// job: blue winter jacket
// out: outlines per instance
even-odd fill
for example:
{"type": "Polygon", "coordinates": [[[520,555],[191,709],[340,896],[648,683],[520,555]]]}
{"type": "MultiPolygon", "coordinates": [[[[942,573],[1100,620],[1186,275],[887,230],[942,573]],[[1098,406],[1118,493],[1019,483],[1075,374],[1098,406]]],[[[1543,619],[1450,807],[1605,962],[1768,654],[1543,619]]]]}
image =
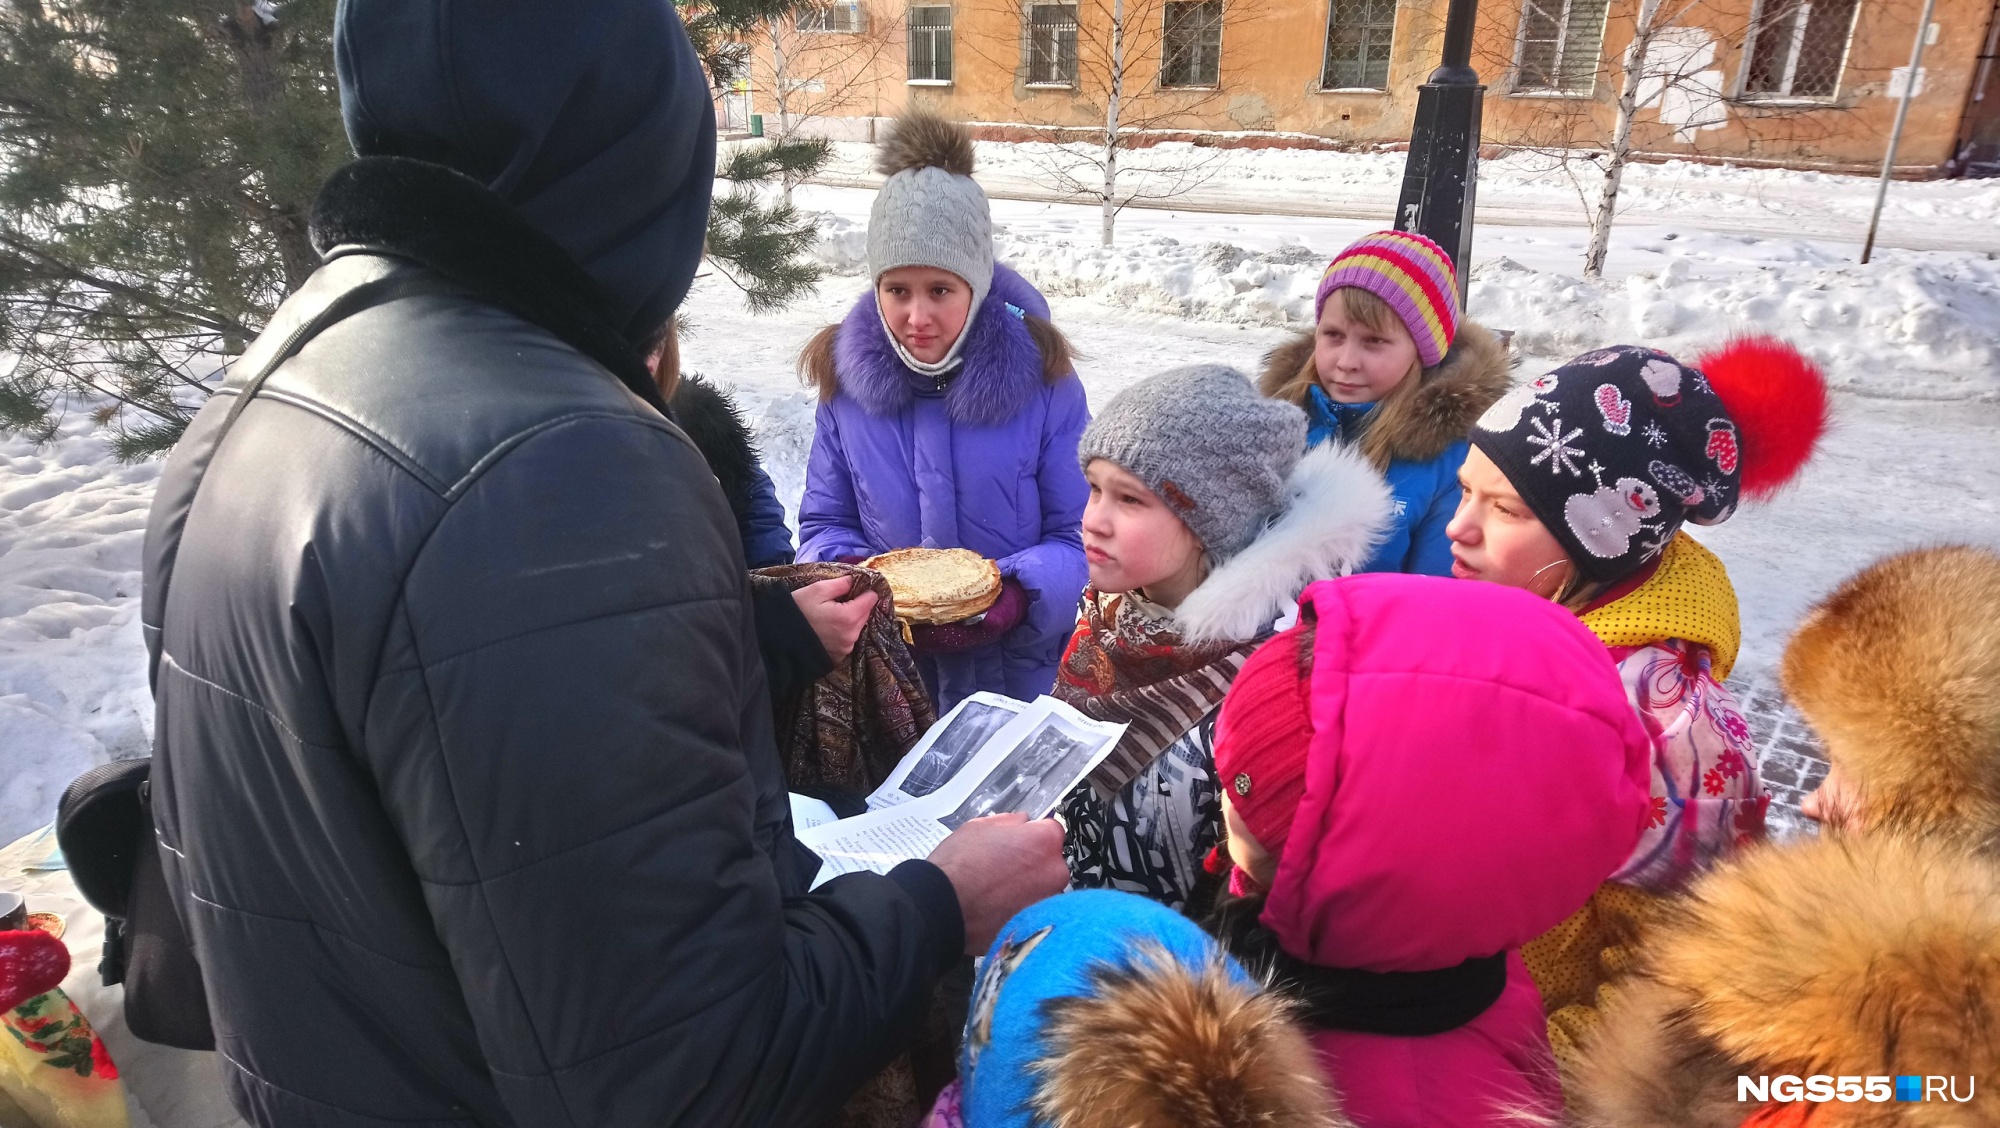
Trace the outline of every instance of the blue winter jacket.
{"type": "Polygon", "coordinates": [[[1328,441],[1357,444],[1370,429],[1388,426],[1391,458],[1383,473],[1396,500],[1397,514],[1382,543],[1358,571],[1449,575],[1452,558],[1445,530],[1460,500],[1457,474],[1469,450],[1467,436],[1473,423],[1509,386],[1507,352],[1490,330],[1462,321],[1452,348],[1441,363],[1425,371],[1416,395],[1398,404],[1393,416],[1378,404],[1351,405],[1334,402],[1321,388],[1313,371],[1313,336],[1305,333],[1268,354],[1260,386],[1266,394],[1299,402],[1309,417],[1308,446],[1328,441]]]}

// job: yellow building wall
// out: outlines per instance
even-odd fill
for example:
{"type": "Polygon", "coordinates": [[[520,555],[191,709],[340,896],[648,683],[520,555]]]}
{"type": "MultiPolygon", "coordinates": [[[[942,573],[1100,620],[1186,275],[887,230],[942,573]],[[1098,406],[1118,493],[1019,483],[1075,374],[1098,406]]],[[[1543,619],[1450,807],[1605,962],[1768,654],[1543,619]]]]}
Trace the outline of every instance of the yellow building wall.
{"type": "MultiPolygon", "coordinates": [[[[1403,0],[1397,11],[1386,92],[1320,91],[1329,0],[1225,0],[1218,85],[1205,91],[1160,88],[1162,0],[1125,0],[1127,60],[1120,119],[1126,128],[1265,136],[1215,139],[1219,143],[1392,144],[1408,140],[1419,86],[1439,61],[1445,0],[1403,0]]],[[[1028,84],[1025,4],[1007,0],[960,0],[954,6],[954,77],[949,85],[907,85],[904,6],[873,0],[865,36],[786,34],[790,112],[847,123],[837,136],[858,136],[868,119],[892,116],[914,97],[1006,137],[1053,136],[1052,129],[1102,129],[1109,89],[1112,0],[1079,0],[1078,75],[1074,89],[1046,89],[1028,84]]],[[[1861,0],[1835,98],[1819,103],[1767,104],[1738,98],[1752,0],[1698,0],[1674,35],[1712,43],[1711,79],[1725,96],[1720,106],[1663,123],[1658,105],[1639,110],[1634,145],[1641,153],[1846,169],[1879,166],[1898,99],[1889,95],[1892,71],[1906,65],[1921,0],[1861,0]]],[[[1640,0],[1611,0],[1594,88],[1586,95],[1552,97],[1511,92],[1511,73],[1522,0],[1488,0],[1480,6],[1473,62],[1486,84],[1483,139],[1496,146],[1602,146],[1610,138],[1640,0]]],[[[1899,152],[1898,170],[1916,175],[1938,168],[1950,156],[1991,8],[1987,0],[1936,0],[1937,41],[1926,47],[1923,75],[1899,152]]],[[[755,45],[752,81],[756,111],[773,116],[774,65],[768,41],[755,45]]]]}

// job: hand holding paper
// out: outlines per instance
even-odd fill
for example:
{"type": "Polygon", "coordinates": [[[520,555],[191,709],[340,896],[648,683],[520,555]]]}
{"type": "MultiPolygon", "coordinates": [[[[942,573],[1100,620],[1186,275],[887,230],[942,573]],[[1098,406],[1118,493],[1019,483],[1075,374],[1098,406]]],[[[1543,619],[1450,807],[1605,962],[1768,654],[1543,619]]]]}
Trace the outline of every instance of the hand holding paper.
{"type": "Polygon", "coordinates": [[[1070,878],[1062,853],[1064,831],[1054,819],[1029,820],[1026,816],[1015,813],[978,818],[967,822],[943,840],[928,858],[950,878],[959,898],[964,921],[967,955],[983,955],[1004,923],[1027,906],[1063,890],[1070,878]]]}

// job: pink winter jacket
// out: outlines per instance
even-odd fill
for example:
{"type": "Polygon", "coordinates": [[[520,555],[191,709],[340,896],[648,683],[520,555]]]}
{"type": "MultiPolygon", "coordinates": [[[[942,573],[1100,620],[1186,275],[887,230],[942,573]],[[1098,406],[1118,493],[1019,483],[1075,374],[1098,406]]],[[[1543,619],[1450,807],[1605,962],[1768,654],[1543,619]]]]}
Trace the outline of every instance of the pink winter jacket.
{"type": "Polygon", "coordinates": [[[1514,588],[1418,576],[1370,575],[1316,583],[1301,596],[1305,613],[1317,618],[1310,702],[1313,730],[1304,789],[1261,919],[1289,954],[1320,966],[1386,971],[1433,970],[1508,951],[1508,983],[1499,1001],[1466,1026],[1436,1036],[1406,1037],[1328,1030],[1314,1035],[1323,1064],[1350,1117],[1363,1128],[1463,1128],[1507,1123],[1511,1112],[1560,1117],[1562,1099],[1539,996],[1516,949],[1573,913],[1629,854],[1648,820],[1651,744],[1604,645],[1564,609],[1514,588]]]}

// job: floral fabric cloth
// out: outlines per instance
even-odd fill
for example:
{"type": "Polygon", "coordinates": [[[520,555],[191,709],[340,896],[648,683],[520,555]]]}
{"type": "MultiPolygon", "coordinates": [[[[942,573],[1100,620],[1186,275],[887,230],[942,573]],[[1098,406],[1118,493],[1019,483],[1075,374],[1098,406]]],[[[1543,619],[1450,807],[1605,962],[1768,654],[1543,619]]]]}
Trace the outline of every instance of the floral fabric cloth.
{"type": "Polygon", "coordinates": [[[26,1128],[124,1128],[128,1123],[124,1091],[114,1062],[96,1031],[60,988],[28,1000],[0,1017],[6,1035],[0,1037],[0,1091],[35,1122],[26,1128]]]}

